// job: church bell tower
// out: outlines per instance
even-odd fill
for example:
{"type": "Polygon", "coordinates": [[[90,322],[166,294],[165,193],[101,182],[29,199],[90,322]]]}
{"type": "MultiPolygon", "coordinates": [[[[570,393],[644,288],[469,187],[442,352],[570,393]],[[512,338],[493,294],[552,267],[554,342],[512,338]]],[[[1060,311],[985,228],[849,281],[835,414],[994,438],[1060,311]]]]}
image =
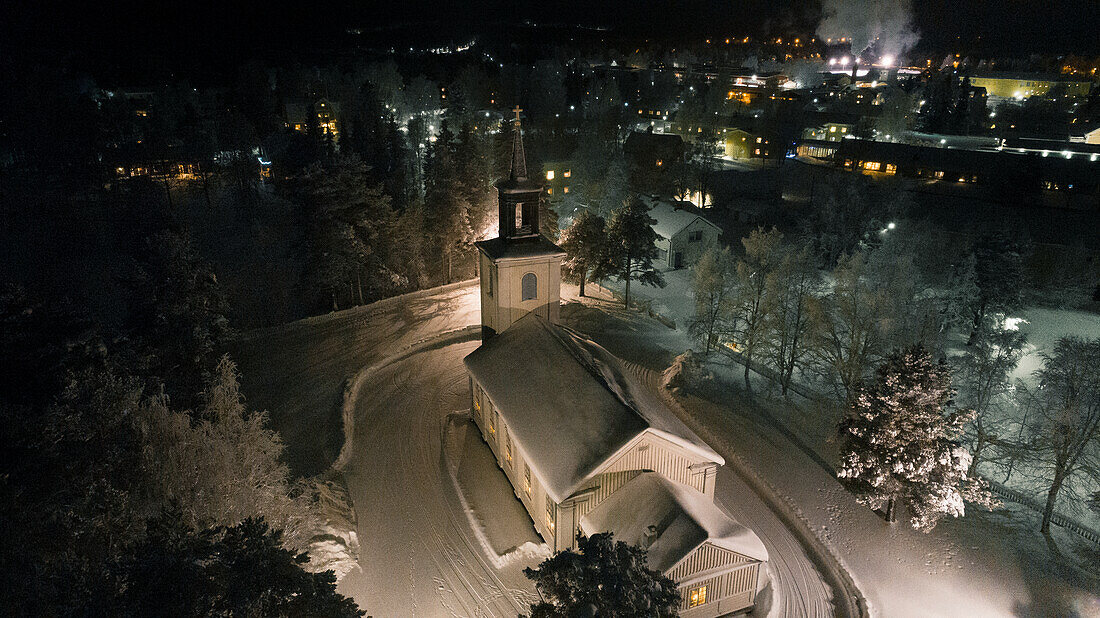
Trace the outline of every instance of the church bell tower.
{"type": "Polygon", "coordinates": [[[498,237],[478,242],[481,292],[481,315],[483,340],[503,331],[525,314],[535,312],[552,323],[557,323],[559,317],[561,262],[566,252],[540,233],[540,203],[544,186],[537,178],[529,179],[522,139],[520,110],[517,106],[514,110],[512,151],[509,176],[497,182],[498,198],[498,237]]]}

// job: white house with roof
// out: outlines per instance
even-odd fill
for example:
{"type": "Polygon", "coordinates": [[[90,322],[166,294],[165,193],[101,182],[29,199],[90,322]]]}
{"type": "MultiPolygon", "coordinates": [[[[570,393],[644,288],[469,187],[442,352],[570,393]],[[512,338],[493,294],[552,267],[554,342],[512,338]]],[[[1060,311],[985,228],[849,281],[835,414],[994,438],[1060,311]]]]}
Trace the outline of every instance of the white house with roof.
{"type": "Polygon", "coordinates": [[[629,373],[615,356],[578,333],[558,324],[560,249],[539,234],[537,201],[542,186],[527,178],[517,118],[511,176],[498,184],[501,222],[500,237],[478,243],[482,275],[482,345],[463,360],[470,378],[472,416],[541,537],[554,551],[574,548],[577,533],[614,532],[617,538],[649,547],[649,565],[679,582],[682,615],[694,618],[718,616],[750,608],[755,601],[760,567],[768,555],[758,538],[723,512],[713,501],[716,471],[725,461],[629,373]]]}
{"type": "Polygon", "coordinates": [[[677,204],[651,198],[643,198],[643,202],[650,206],[649,216],[655,220],[653,227],[658,236],[656,242],[659,252],[659,265],[674,269],[691,266],[710,248],[717,247],[721,231],[720,227],[698,213],[694,206],[677,204]]]}

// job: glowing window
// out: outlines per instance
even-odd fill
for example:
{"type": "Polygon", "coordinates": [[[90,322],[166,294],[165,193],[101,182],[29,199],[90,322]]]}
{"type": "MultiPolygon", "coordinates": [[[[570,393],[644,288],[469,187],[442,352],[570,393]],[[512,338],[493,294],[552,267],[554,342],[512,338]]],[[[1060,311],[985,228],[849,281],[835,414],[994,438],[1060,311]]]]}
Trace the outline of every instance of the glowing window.
{"type": "Polygon", "coordinates": [[[568,186],[564,186],[563,189],[563,193],[568,194],[570,191],[570,187],[568,186]]]}
{"type": "Polygon", "coordinates": [[[707,586],[702,586],[689,590],[689,608],[705,604],[706,602],[707,586]]]}
{"type": "Polygon", "coordinates": [[[829,132],[836,132],[837,127],[835,126],[830,126],[829,128],[829,132]]]}
{"type": "Polygon", "coordinates": [[[552,187],[548,187],[547,190],[547,194],[549,195],[553,195],[553,189],[552,187]]]}
{"type": "Polygon", "coordinates": [[[895,174],[897,170],[896,169],[896,165],[894,164],[887,164],[885,169],[885,173],[888,174],[895,174]]]}
{"type": "Polygon", "coordinates": [[[846,133],[847,131],[847,127],[841,127],[841,131],[842,133],[846,133]]]}
{"type": "Polygon", "coordinates": [[[547,526],[550,532],[553,533],[555,529],[555,505],[547,496],[546,501],[546,520],[547,526]]]}
{"type": "Polygon", "coordinates": [[[531,471],[527,463],[524,461],[524,490],[528,498],[531,498],[532,492],[531,471]]]}
{"type": "Polygon", "coordinates": [[[572,177],[571,176],[571,170],[569,169],[567,169],[563,171],[563,177],[568,178],[572,177]]]}
{"type": "Polygon", "coordinates": [[[762,143],[762,137],[757,137],[756,139],[756,143],[762,143]]]}
{"type": "Polygon", "coordinates": [[[526,273],[521,280],[521,301],[533,300],[537,298],[537,276],[533,273],[526,273]]]}
{"type": "Polygon", "coordinates": [[[496,434],[496,425],[498,424],[499,416],[499,412],[494,408],[492,411],[492,416],[490,419],[489,430],[491,434],[496,434]]]}
{"type": "Polygon", "coordinates": [[[661,167],[663,164],[663,160],[659,159],[657,159],[655,163],[656,168],[657,167],[661,167]]]}
{"type": "Polygon", "coordinates": [[[548,170],[546,173],[546,179],[548,180],[552,180],[555,178],[555,174],[554,170],[548,170]]]}

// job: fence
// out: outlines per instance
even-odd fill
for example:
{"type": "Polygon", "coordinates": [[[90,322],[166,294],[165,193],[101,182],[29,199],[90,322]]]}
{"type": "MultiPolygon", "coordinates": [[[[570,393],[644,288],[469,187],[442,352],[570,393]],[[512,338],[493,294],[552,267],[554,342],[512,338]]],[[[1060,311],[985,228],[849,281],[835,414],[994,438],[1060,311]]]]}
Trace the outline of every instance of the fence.
{"type": "MultiPolygon", "coordinates": [[[[991,492],[1001,498],[1021,505],[1040,513],[1044,511],[1045,505],[1039,501],[1023,493],[1005,486],[999,482],[987,480],[991,492]]],[[[1100,545],[1100,533],[1080,522],[1056,511],[1052,514],[1051,522],[1057,525],[1077,534],[1083,538],[1100,545]]]]}

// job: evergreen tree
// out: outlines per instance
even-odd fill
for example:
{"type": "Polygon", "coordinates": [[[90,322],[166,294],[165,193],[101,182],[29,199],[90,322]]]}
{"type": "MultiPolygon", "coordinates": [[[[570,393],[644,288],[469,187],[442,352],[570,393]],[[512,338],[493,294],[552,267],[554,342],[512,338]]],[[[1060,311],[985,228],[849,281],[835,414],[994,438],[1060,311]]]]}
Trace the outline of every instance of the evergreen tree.
{"type": "Polygon", "coordinates": [[[924,531],[930,531],[944,515],[963,516],[966,500],[991,508],[992,499],[981,480],[968,476],[970,454],[960,441],[965,426],[973,417],[973,412],[953,409],[950,375],[944,362],[934,362],[922,347],[914,346],[894,353],[877,369],[874,382],[860,386],[839,426],[841,444],[839,477],[848,481],[862,503],[876,509],[884,509],[887,521],[895,522],[899,503],[908,505],[912,527],[924,531]]]}
{"type": "Polygon", "coordinates": [[[665,283],[662,274],[655,268],[653,261],[659,256],[656,244],[657,235],[651,226],[656,222],[648,214],[648,208],[638,197],[625,201],[622,206],[614,211],[607,226],[606,245],[607,249],[593,276],[599,280],[609,276],[616,276],[625,282],[624,306],[629,308],[631,280],[637,280],[643,284],[664,288],[665,283]]]}
{"type": "Polygon", "coordinates": [[[565,280],[579,284],[579,296],[585,297],[585,285],[605,252],[605,230],[606,224],[603,218],[587,210],[582,210],[562,233],[559,244],[568,255],[562,265],[565,280]]]}
{"type": "Polygon", "coordinates": [[[609,618],[624,618],[640,616],[659,618],[676,616],[680,601],[675,582],[646,566],[646,550],[613,539],[609,532],[586,537],[578,532],[578,551],[564,550],[545,560],[536,569],[524,568],[524,575],[535,583],[543,600],[530,606],[530,618],[551,618],[565,616],[597,616],[609,618]]]}
{"type": "Polygon", "coordinates": [[[430,149],[426,167],[425,223],[431,240],[439,256],[439,277],[445,284],[452,281],[454,261],[476,240],[476,233],[471,224],[470,212],[472,208],[462,174],[461,143],[445,119],[435,142],[430,149]]]}
{"type": "Polygon", "coordinates": [[[396,260],[393,243],[395,218],[389,197],[384,194],[380,186],[370,184],[367,167],[352,157],[340,156],[328,168],[316,164],[294,180],[306,209],[307,235],[310,249],[308,281],[319,291],[330,294],[333,310],[339,309],[342,299],[361,304],[383,297],[389,292],[403,287],[405,266],[396,260]]]}
{"type": "Polygon", "coordinates": [[[177,513],[168,512],[149,522],[147,536],[115,564],[114,571],[119,583],[119,592],[109,613],[139,616],[312,616],[357,617],[365,615],[353,601],[336,592],[336,582],[333,572],[311,573],[302,569],[308,557],[285,549],[280,531],[270,529],[262,519],[249,518],[234,526],[219,526],[197,530],[183,523],[177,513]]]}
{"type": "Polygon", "coordinates": [[[126,323],[131,334],[137,340],[139,371],[143,376],[160,381],[175,405],[185,409],[193,406],[195,395],[201,391],[206,380],[212,375],[230,333],[227,317],[228,306],[213,270],[196,252],[187,235],[165,230],[149,239],[131,281],[131,301],[126,323]]]}
{"type": "Polygon", "coordinates": [[[1004,232],[999,231],[983,235],[974,245],[975,267],[975,278],[978,289],[977,302],[972,309],[973,323],[971,331],[972,339],[988,313],[1003,313],[1018,309],[1022,303],[1023,275],[1023,255],[1024,249],[1021,243],[1004,232]]]}

